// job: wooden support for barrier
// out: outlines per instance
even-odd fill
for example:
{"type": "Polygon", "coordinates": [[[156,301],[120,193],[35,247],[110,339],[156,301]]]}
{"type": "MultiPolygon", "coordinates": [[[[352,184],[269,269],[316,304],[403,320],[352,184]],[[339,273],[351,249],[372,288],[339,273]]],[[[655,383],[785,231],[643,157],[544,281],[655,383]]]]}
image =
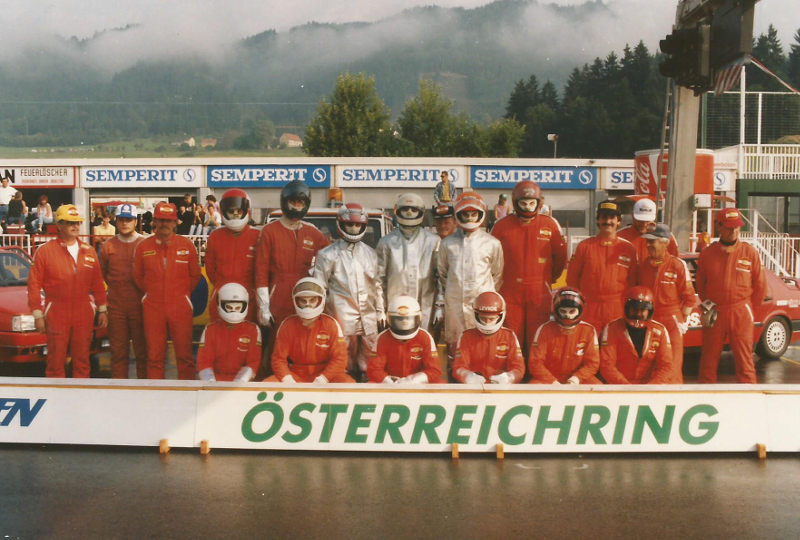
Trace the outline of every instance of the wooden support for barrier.
{"type": "Polygon", "coordinates": [[[454,459],[458,459],[459,457],[459,447],[458,443],[453,443],[452,446],[452,458],[454,459]]]}
{"type": "Polygon", "coordinates": [[[210,451],[209,441],[207,440],[202,440],[201,443],[200,447],[200,451],[201,455],[208,455],[210,451]]]}
{"type": "Polygon", "coordinates": [[[765,444],[757,444],[756,447],[759,459],[766,459],[767,455],[766,446],[765,444]]]}
{"type": "Polygon", "coordinates": [[[159,451],[161,454],[165,454],[169,453],[170,449],[169,444],[169,440],[167,439],[161,439],[159,443],[159,451]]]}
{"type": "Polygon", "coordinates": [[[496,449],[496,457],[501,460],[504,459],[504,446],[502,443],[498,443],[496,449]]]}

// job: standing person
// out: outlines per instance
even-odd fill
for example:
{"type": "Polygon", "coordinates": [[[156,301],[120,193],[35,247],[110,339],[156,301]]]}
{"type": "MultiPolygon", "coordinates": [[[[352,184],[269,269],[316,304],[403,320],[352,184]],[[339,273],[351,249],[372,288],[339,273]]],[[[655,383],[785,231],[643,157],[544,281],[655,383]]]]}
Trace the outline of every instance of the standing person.
{"type": "Polygon", "coordinates": [[[122,204],[116,210],[116,227],[118,234],[100,246],[100,267],[108,288],[108,332],[111,348],[111,365],[113,378],[128,378],[129,355],[131,340],[133,343],[137,379],[147,379],[147,347],[145,339],[142,306],[143,293],[135,283],[133,278],[134,254],[136,248],[145,238],[135,231],[137,215],[136,208],[131,204],[122,204]]]}
{"type": "Polygon", "coordinates": [[[578,246],[568,266],[567,285],[580,290],[586,302],[586,307],[583,319],[600,332],[605,325],[623,315],[624,293],[637,283],[637,261],[636,248],[628,241],[618,237],[616,233],[621,217],[618,205],[611,201],[603,201],[597,206],[596,219],[599,230],[597,236],[582,241],[578,246]]]}
{"type": "Polygon", "coordinates": [[[529,384],[603,384],[596,376],[600,363],[597,334],[593,326],[582,321],[585,309],[585,302],[579,291],[569,288],[563,288],[556,293],[553,300],[553,320],[546,323],[537,330],[528,356],[528,365],[532,378],[529,384]]]}
{"type": "Polygon", "coordinates": [[[93,228],[93,235],[94,245],[98,246],[105,242],[116,234],[116,230],[114,226],[110,224],[111,217],[106,209],[103,207],[102,216],[102,224],[93,228]]]}
{"type": "MultiPolygon", "coordinates": [[[[250,211],[250,201],[248,196],[242,189],[231,189],[226,191],[221,200],[221,220],[224,226],[214,231],[208,238],[205,256],[206,274],[214,289],[210,305],[217,305],[217,294],[221,287],[228,283],[238,283],[246,288],[249,298],[255,299],[255,261],[260,232],[249,225],[250,211]]],[[[247,320],[255,323],[257,319],[257,310],[254,304],[248,309],[247,320]]],[[[213,322],[219,319],[219,311],[212,308],[209,312],[210,321],[213,322]]]]}
{"type": "MultiPolygon", "coordinates": [[[[424,205],[421,197],[413,193],[404,193],[398,199],[393,210],[398,223],[398,227],[380,239],[376,248],[378,260],[378,270],[385,307],[391,299],[400,296],[410,296],[420,304],[422,313],[421,323],[424,330],[429,330],[434,326],[439,326],[443,316],[443,303],[436,306],[437,286],[436,266],[437,262],[436,256],[440,243],[439,236],[421,227],[424,216],[424,205]]],[[[382,331],[386,326],[386,316],[382,312],[379,316],[379,324],[382,331]]]]}
{"type": "Polygon", "coordinates": [[[683,380],[682,370],[684,349],[683,336],[688,329],[688,318],[696,302],[695,292],[692,283],[690,271],[683,260],[667,252],[671,236],[668,226],[664,224],[658,224],[654,230],[644,235],[647,245],[649,257],[638,265],[638,283],[648,288],[653,292],[654,300],[653,320],[663,324],[668,331],[674,359],[672,364],[675,369],[674,383],[682,384],[683,380]]]}
{"type": "Polygon", "coordinates": [[[53,223],[53,217],[52,208],[48,201],[47,195],[40,195],[37,210],[37,217],[35,221],[36,226],[35,233],[40,234],[45,231],[45,225],[48,224],[53,223]]]}
{"type": "Polygon", "coordinates": [[[194,217],[194,212],[192,208],[181,204],[178,211],[178,219],[177,234],[184,235],[190,235],[194,217]]]}
{"type": "Polygon", "coordinates": [[[0,181],[1,186],[0,189],[0,223],[4,223],[8,212],[8,206],[16,193],[18,191],[9,185],[9,180],[7,177],[3,177],[0,181]]]}
{"type": "Polygon", "coordinates": [[[452,357],[455,352],[457,343],[463,331],[475,327],[473,303],[481,292],[494,291],[500,288],[503,271],[503,252],[501,242],[480,228],[486,217],[486,208],[481,196],[474,192],[464,192],[456,199],[455,210],[459,230],[443,240],[438,255],[439,301],[445,305],[445,340],[448,345],[448,373],[452,373],[452,357]]]}
{"type": "Polygon", "coordinates": [[[438,182],[434,189],[434,200],[436,205],[447,204],[453,204],[457,196],[457,190],[452,180],[450,179],[448,171],[443,170],[440,174],[440,182],[438,182]]]}
{"type": "Polygon", "coordinates": [[[607,384],[680,384],[683,380],[677,381],[678,370],[674,367],[669,335],[665,327],[652,319],[654,310],[653,292],[648,288],[643,286],[635,286],[627,292],[623,318],[614,320],[605,327],[601,335],[601,373],[607,384]]]}
{"type": "MultiPolygon", "coordinates": [[[[503,193],[499,195],[498,203],[494,207],[494,215],[495,221],[498,221],[510,214],[514,212],[511,204],[508,201],[507,195],[503,193]]],[[[532,183],[534,182],[526,181],[532,183]]],[[[513,192],[512,195],[513,198],[513,192]]]]}
{"type": "Polygon", "coordinates": [[[503,285],[499,291],[507,303],[506,325],[516,334],[527,352],[533,340],[533,335],[540,326],[549,320],[552,301],[551,284],[558,280],[566,266],[567,248],[559,225],[553,218],[540,214],[541,204],[541,190],[533,181],[521,181],[513,188],[512,197],[515,213],[494,226],[491,234],[501,242],[505,260],[516,262],[503,267],[503,285]]]}
{"type": "Polygon", "coordinates": [[[493,291],[487,291],[478,296],[473,305],[475,328],[465,331],[459,339],[454,357],[452,377],[457,381],[469,384],[482,384],[488,382],[495,384],[509,384],[521,382],[525,372],[525,363],[519,342],[514,332],[503,326],[506,309],[505,301],[501,295],[493,291]]]}
{"type": "Polygon", "coordinates": [[[717,379],[717,369],[724,343],[728,339],[734,357],[737,383],[758,383],[752,356],[754,315],[752,310],[762,304],[767,293],[766,277],[758,254],[754,248],[739,239],[740,229],[744,222],[737,208],[727,208],[717,212],[716,223],[720,239],[703,250],[699,255],[696,276],[697,292],[701,301],[703,330],[702,340],[703,344],[698,377],[698,383],[715,383],[717,379]]]}
{"type": "Polygon", "coordinates": [[[383,295],[378,274],[378,263],[376,251],[361,241],[368,229],[368,215],[360,204],[348,203],[339,208],[336,224],[340,239],[318,252],[312,275],[327,286],[325,312],[335,318],[343,329],[347,346],[348,360],[347,372],[358,382],[366,377],[368,359],[375,350],[378,336],[378,313],[384,313],[383,295]]]}
{"type": "Polygon", "coordinates": [[[90,363],[89,356],[96,309],[99,314],[97,324],[100,328],[108,324],[105,289],[99,263],[93,248],[78,239],[82,218],[74,205],[61,205],[56,214],[58,237],[42,245],[35,253],[27,283],[28,305],[33,315],[36,331],[47,335],[46,377],[65,378],[65,364],[68,351],[72,359],[74,378],[88,378],[90,374],[90,363]]]}
{"type": "MultiPolygon", "coordinates": [[[[644,198],[639,200],[634,204],[633,211],[633,224],[618,231],[618,236],[632,243],[636,249],[638,260],[640,263],[646,259],[648,255],[647,245],[644,236],[647,232],[654,230],[656,226],[657,214],[656,204],[652,199],[644,198]]],[[[678,257],[679,253],[678,245],[676,239],[670,234],[668,246],[668,252],[672,255],[678,257]]]]}
{"type": "Polygon", "coordinates": [[[326,293],[324,284],[315,278],[306,277],[299,280],[291,291],[296,314],[285,318],[278,329],[274,351],[271,358],[273,375],[265,380],[268,382],[329,384],[327,383],[351,383],[355,382],[346,372],[347,354],[344,336],[340,325],[331,317],[323,313],[326,293]]]}
{"type": "Polygon", "coordinates": [[[454,233],[457,227],[455,217],[454,207],[450,204],[442,204],[444,205],[434,206],[433,213],[434,225],[436,233],[441,240],[454,233]]]}
{"type": "Polygon", "coordinates": [[[225,284],[218,292],[216,304],[217,320],[207,325],[203,332],[198,350],[197,367],[200,380],[211,382],[221,381],[248,382],[253,379],[260,365],[262,350],[261,331],[257,325],[246,320],[250,302],[250,297],[246,288],[235,282],[225,284]]]}
{"type": "Polygon", "coordinates": [[[447,383],[441,376],[441,368],[436,345],[431,335],[421,327],[421,310],[417,300],[407,296],[400,296],[392,299],[387,309],[389,330],[381,333],[378,339],[376,350],[371,353],[367,368],[368,382],[390,384],[429,384],[447,383]]]}
{"type": "Polygon", "coordinates": [[[134,282],[145,294],[142,302],[145,333],[147,338],[147,356],[148,360],[147,375],[149,379],[163,379],[165,375],[165,353],[169,334],[173,343],[178,371],[178,378],[184,380],[196,380],[195,361],[192,353],[193,307],[189,296],[202,278],[196,250],[191,240],[175,234],[177,222],[177,210],[174,204],[159,201],[154,211],[153,223],[155,234],[139,243],[134,254],[134,282]]]}
{"type": "Polygon", "coordinates": [[[698,226],[697,241],[695,252],[700,253],[704,249],[709,246],[711,242],[711,238],[707,230],[707,226],[705,222],[701,222],[698,226]]]}

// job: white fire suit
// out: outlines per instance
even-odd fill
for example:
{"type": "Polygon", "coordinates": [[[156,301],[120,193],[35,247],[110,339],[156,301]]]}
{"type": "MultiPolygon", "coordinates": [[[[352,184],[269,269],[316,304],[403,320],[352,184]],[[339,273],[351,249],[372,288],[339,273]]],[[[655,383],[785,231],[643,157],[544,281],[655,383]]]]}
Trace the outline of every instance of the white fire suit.
{"type": "Polygon", "coordinates": [[[366,373],[368,359],[375,349],[378,333],[378,313],[384,313],[384,304],[380,281],[378,277],[378,261],[376,253],[372,248],[362,242],[351,243],[341,239],[317,253],[315,264],[311,272],[313,277],[327,284],[327,291],[325,312],[337,320],[344,332],[348,353],[348,371],[353,373],[359,370],[366,373]]]}
{"type": "Polygon", "coordinates": [[[380,239],[376,249],[378,261],[378,271],[383,292],[383,302],[386,306],[390,300],[398,296],[409,296],[416,299],[420,305],[422,313],[421,328],[428,330],[432,320],[437,288],[436,268],[437,264],[436,254],[440,244],[439,236],[420,227],[406,240],[399,227],[380,239]]]}
{"type": "Polygon", "coordinates": [[[501,242],[480,228],[466,236],[463,230],[459,230],[442,240],[438,255],[439,296],[445,307],[445,339],[452,352],[463,331],[474,327],[473,301],[482,292],[499,290],[502,282],[504,260],[501,242]]]}

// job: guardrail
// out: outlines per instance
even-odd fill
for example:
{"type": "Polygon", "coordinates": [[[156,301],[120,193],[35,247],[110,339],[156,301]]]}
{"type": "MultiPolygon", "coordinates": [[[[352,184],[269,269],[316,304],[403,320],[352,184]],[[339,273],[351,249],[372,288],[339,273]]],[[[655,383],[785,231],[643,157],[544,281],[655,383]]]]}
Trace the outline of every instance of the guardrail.
{"type": "Polygon", "coordinates": [[[742,154],[739,163],[739,177],[746,179],[760,178],[781,179],[800,179],[800,145],[741,145],[742,154]]]}

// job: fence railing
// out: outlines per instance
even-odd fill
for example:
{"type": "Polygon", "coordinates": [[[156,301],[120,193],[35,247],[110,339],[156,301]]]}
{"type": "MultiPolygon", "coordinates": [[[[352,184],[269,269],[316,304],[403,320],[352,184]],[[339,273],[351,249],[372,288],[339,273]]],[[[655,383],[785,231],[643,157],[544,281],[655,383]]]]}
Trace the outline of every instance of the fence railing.
{"type": "Polygon", "coordinates": [[[800,145],[754,145],[748,144],[741,147],[742,155],[739,164],[739,177],[746,179],[759,178],[782,179],[800,179],[800,145]]]}

